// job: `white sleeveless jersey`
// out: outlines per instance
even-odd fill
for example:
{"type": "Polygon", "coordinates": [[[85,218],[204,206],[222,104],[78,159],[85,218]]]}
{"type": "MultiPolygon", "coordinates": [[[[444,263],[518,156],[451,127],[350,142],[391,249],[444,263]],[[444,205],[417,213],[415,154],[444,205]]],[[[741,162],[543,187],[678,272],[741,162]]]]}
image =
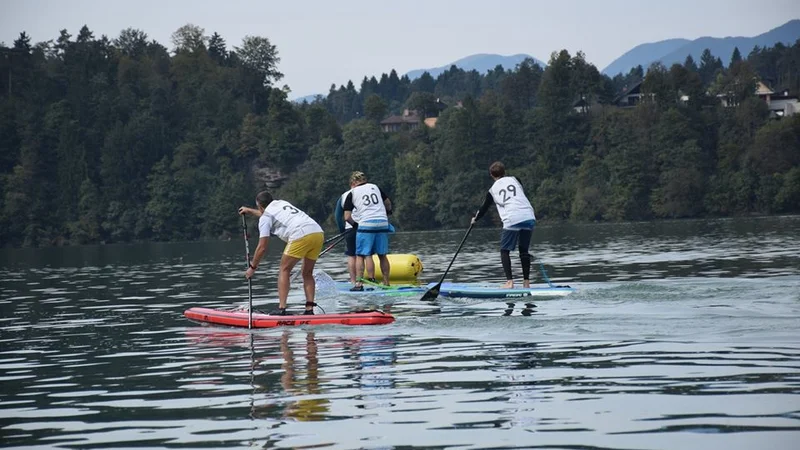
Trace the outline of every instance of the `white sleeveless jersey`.
{"type": "Polygon", "coordinates": [[[525,195],[522,187],[516,178],[509,176],[497,179],[489,191],[492,196],[503,224],[503,228],[508,228],[518,223],[530,220],[535,220],[534,210],[531,204],[525,195]]]}
{"type": "Polygon", "coordinates": [[[259,233],[260,237],[268,237],[272,235],[278,236],[282,240],[286,242],[293,241],[313,233],[323,232],[322,228],[311,218],[306,214],[286,201],[282,200],[273,200],[267,207],[263,213],[259,221],[259,233]]]}
{"type": "Polygon", "coordinates": [[[366,183],[355,187],[350,191],[352,194],[352,200],[354,208],[352,212],[353,219],[361,226],[364,223],[368,222],[380,225],[382,221],[384,226],[388,226],[388,217],[380,190],[376,185],[370,183],[366,183]]]}
{"type": "MultiPolygon", "coordinates": [[[[341,195],[340,200],[341,205],[343,206],[345,202],[347,195],[351,193],[352,191],[353,190],[348,190],[341,195]]],[[[349,222],[345,221],[345,230],[350,229],[353,227],[352,226],[349,222]]]]}

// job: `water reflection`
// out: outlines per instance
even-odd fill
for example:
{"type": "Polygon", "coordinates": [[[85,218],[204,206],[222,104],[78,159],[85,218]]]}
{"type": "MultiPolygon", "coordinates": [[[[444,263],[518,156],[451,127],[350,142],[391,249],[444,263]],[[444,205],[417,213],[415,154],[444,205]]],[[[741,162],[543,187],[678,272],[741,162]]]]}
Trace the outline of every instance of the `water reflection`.
{"type": "Polygon", "coordinates": [[[363,402],[355,407],[367,410],[378,408],[388,408],[394,406],[391,400],[395,386],[394,367],[397,363],[396,338],[392,336],[385,336],[381,337],[356,337],[348,339],[343,342],[348,354],[347,358],[354,362],[353,378],[361,392],[357,398],[363,402]]]}
{"type": "Polygon", "coordinates": [[[187,342],[194,346],[214,349],[210,354],[204,350],[202,359],[195,365],[197,378],[201,384],[207,384],[209,378],[220,379],[221,366],[237,364],[236,356],[242,352],[230,352],[232,348],[247,349],[249,361],[248,376],[251,390],[249,418],[256,419],[286,420],[304,422],[323,421],[331,418],[331,384],[346,382],[357,394],[352,397],[357,401],[356,408],[366,410],[389,407],[395,384],[395,366],[397,362],[397,338],[392,336],[361,336],[337,337],[327,336],[320,340],[315,331],[286,329],[278,335],[201,327],[186,330],[187,342]]]}
{"type": "MultiPolygon", "coordinates": [[[[289,342],[291,331],[284,331],[280,340],[280,351],[284,361],[282,368],[281,385],[288,396],[314,397],[320,395],[319,364],[316,341],[314,332],[306,332],[304,354],[305,364],[299,364],[295,357],[296,350],[291,347],[289,342]]],[[[283,417],[301,421],[319,421],[324,419],[329,410],[330,401],[322,396],[313,398],[304,398],[289,402],[285,407],[283,417]]]]}
{"type": "MultiPolygon", "coordinates": [[[[519,312],[523,316],[531,316],[535,312],[536,304],[529,302],[525,302],[519,312]]],[[[506,308],[504,311],[503,316],[511,316],[514,312],[517,305],[513,302],[506,302],[506,308]]]]}

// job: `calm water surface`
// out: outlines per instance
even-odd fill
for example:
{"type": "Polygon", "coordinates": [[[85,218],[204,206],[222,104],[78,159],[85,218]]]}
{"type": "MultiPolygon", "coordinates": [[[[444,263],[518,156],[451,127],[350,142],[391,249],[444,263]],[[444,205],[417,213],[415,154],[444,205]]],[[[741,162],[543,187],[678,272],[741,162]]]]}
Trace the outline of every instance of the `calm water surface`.
{"type": "MultiPolygon", "coordinates": [[[[735,220],[543,226],[535,231],[533,249],[554,282],[576,286],[579,292],[567,298],[529,303],[441,298],[432,304],[406,297],[396,299],[340,296],[322,288],[319,301],[328,312],[369,305],[393,312],[398,321],[388,326],[364,327],[331,326],[253,331],[196,325],[181,315],[188,306],[231,307],[246,304],[247,288],[243,280],[243,242],[137,245],[0,251],[0,447],[33,449],[168,448],[559,448],[582,449],[798,449],[800,429],[800,216],[735,220]]],[[[497,247],[499,230],[474,229],[448,276],[448,281],[503,282],[497,247]]],[[[392,240],[393,253],[415,253],[424,261],[426,281],[437,281],[466,230],[396,234],[392,240]]],[[[264,310],[274,306],[276,264],[281,248],[273,248],[254,285],[255,303],[264,310]]],[[[343,279],[343,257],[329,253],[319,263],[334,278],[343,279]]],[[[303,297],[295,288],[289,301],[299,307],[303,297]]],[[[511,259],[519,275],[518,258],[511,259]]]]}

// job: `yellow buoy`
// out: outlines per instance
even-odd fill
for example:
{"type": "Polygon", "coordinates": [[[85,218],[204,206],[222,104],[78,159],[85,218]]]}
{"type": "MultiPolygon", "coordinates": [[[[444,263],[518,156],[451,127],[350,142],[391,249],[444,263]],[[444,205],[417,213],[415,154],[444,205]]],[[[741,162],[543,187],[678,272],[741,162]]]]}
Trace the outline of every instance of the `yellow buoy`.
{"type": "MultiPolygon", "coordinates": [[[[423,269],[422,261],[416,255],[410,254],[387,254],[390,264],[390,283],[405,282],[416,282],[423,269]]],[[[379,259],[377,255],[373,255],[373,260],[375,264],[375,279],[380,282],[383,276],[380,267],[379,259]]],[[[365,271],[364,277],[367,276],[365,271]]]]}

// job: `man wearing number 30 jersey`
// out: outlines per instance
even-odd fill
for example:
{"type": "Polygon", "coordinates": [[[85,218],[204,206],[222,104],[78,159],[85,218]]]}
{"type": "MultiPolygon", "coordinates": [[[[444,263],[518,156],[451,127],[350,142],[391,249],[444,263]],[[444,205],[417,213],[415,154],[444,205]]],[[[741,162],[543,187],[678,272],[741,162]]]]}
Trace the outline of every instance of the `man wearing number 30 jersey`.
{"type": "Polygon", "coordinates": [[[530,288],[530,273],[531,257],[529,253],[529,248],[532,234],[536,221],[533,207],[525,195],[522,185],[516,177],[506,175],[504,166],[500,161],[492,163],[489,170],[494,182],[493,186],[489,189],[484,202],[470,222],[474,223],[485,215],[492,203],[495,204],[503,225],[501,236],[501,260],[507,281],[503,288],[513,288],[514,284],[511,267],[510,252],[518,246],[523,275],[523,287],[530,288]]]}
{"type": "MultiPolygon", "coordinates": [[[[389,277],[390,265],[387,256],[389,248],[388,240],[389,228],[388,216],[392,210],[391,200],[379,187],[371,183],[367,183],[367,178],[363,172],[357,171],[351,174],[350,181],[352,188],[343,201],[344,219],[352,225],[357,226],[356,237],[356,274],[363,274],[365,259],[374,254],[378,255],[384,285],[389,285],[389,277]]],[[[352,290],[363,290],[363,282],[358,278],[352,290]]],[[[371,273],[368,266],[367,278],[374,279],[374,266],[371,273]]]]}
{"type": "Polygon", "coordinates": [[[274,200],[270,192],[262,191],[256,197],[256,209],[242,206],[239,210],[239,214],[248,214],[259,218],[259,242],[249,267],[245,274],[248,279],[252,277],[267,249],[270,237],[274,235],[287,243],[280,262],[278,284],[279,309],[271,314],[285,315],[286,311],[291,271],[299,261],[304,261],[301,270],[306,301],[304,314],[313,314],[315,295],[315,281],[313,277],[313,270],[322,248],[324,238],[323,231],[319,224],[302,211],[284,200],[274,200]]]}

